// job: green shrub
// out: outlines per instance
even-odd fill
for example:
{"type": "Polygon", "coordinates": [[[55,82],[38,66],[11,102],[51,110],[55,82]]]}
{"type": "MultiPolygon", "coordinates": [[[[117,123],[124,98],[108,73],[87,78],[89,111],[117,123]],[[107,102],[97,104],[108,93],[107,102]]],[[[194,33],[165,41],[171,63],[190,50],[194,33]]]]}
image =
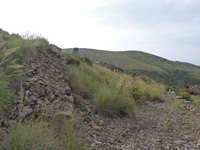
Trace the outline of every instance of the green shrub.
{"type": "Polygon", "coordinates": [[[191,98],[190,94],[189,94],[185,92],[181,94],[182,98],[190,101],[191,99],[191,98]]]}
{"type": "Polygon", "coordinates": [[[83,62],[90,66],[92,66],[92,61],[86,57],[81,57],[77,55],[71,56],[73,55],[68,55],[67,54],[66,59],[68,63],[69,64],[73,65],[77,65],[77,66],[81,64],[81,62],[83,62]]]}
{"type": "Polygon", "coordinates": [[[72,124],[69,120],[67,124],[68,125],[65,125],[62,129],[61,133],[61,137],[64,141],[64,149],[69,150],[85,150],[87,149],[84,143],[83,143],[85,139],[82,137],[81,139],[80,135],[81,136],[79,132],[78,134],[78,132],[74,130],[73,126],[73,122],[72,124]]]}
{"type": "Polygon", "coordinates": [[[198,107],[196,108],[199,108],[200,110],[200,95],[194,96],[193,94],[191,97],[192,102],[198,107]]]}
{"type": "Polygon", "coordinates": [[[130,114],[134,112],[135,107],[134,100],[131,95],[129,91],[125,86],[125,82],[126,78],[122,75],[113,72],[107,69],[94,65],[94,67],[90,66],[85,63],[82,63],[78,66],[76,66],[72,65],[68,67],[70,75],[71,80],[71,84],[73,88],[74,91],[82,96],[82,97],[87,98],[93,99],[94,104],[102,111],[110,114],[113,115],[130,114]]]}
{"type": "Polygon", "coordinates": [[[10,79],[13,79],[18,77],[23,74],[24,70],[24,65],[23,65],[25,61],[28,56],[31,56],[37,53],[41,50],[46,50],[48,46],[48,42],[46,39],[36,36],[27,36],[26,39],[25,39],[15,33],[7,38],[7,41],[3,43],[0,43],[0,112],[6,108],[8,103],[10,103],[14,96],[14,92],[13,94],[12,88],[9,84],[10,79]]]}
{"type": "Polygon", "coordinates": [[[144,96],[148,98],[146,99],[152,100],[156,100],[161,101],[163,100],[163,96],[165,91],[165,86],[163,84],[159,83],[156,82],[152,80],[147,80],[149,81],[145,80],[145,81],[142,79],[138,77],[136,78],[135,79],[134,88],[137,88],[138,93],[142,96],[144,97],[144,96]]]}
{"type": "Polygon", "coordinates": [[[2,80],[0,80],[0,113],[2,113],[5,109],[6,111],[7,105],[7,104],[11,103],[11,102],[15,96],[13,91],[8,83],[2,80]]]}
{"type": "Polygon", "coordinates": [[[149,78],[145,78],[145,81],[139,77],[133,78],[123,73],[117,73],[110,70],[102,66],[96,65],[90,66],[85,63],[81,62],[79,66],[71,65],[68,66],[69,71],[71,80],[71,84],[74,91],[83,97],[86,98],[92,99],[97,108],[98,108],[102,111],[112,115],[116,115],[129,114],[134,113],[136,109],[135,106],[135,101],[140,102],[138,101],[143,101],[147,99],[152,100],[157,100],[162,101],[163,96],[165,91],[165,85],[156,82],[149,78]]]}
{"type": "Polygon", "coordinates": [[[0,113],[1,113],[7,108],[7,104],[9,104],[15,96],[13,90],[12,90],[10,85],[8,81],[11,77],[16,77],[21,71],[21,66],[18,66],[14,65],[14,62],[10,62],[8,66],[7,64],[10,60],[10,55],[12,55],[17,49],[15,48],[7,50],[4,47],[3,49],[4,44],[0,44],[0,78],[0,113]],[[5,71],[9,69],[7,68],[13,68],[12,71],[8,72],[5,71]]]}
{"type": "Polygon", "coordinates": [[[15,150],[62,150],[63,142],[59,140],[58,136],[55,131],[55,129],[50,126],[51,125],[45,122],[30,122],[22,124],[20,123],[19,122],[16,126],[12,127],[8,134],[0,144],[0,146],[2,149],[15,150]]]}
{"type": "Polygon", "coordinates": [[[80,65],[81,61],[80,57],[76,56],[78,55],[73,56],[71,55],[67,55],[66,59],[68,63],[69,64],[78,65],[76,66],[80,65]]]}
{"type": "Polygon", "coordinates": [[[116,115],[122,115],[127,114],[125,113],[132,114],[134,111],[135,106],[134,104],[134,100],[129,98],[129,97],[123,95],[118,89],[114,89],[104,86],[99,91],[96,97],[96,100],[95,100],[97,107],[101,109],[103,111],[109,113],[107,114],[116,115]]]}
{"type": "Polygon", "coordinates": [[[76,67],[76,66],[73,65],[68,67],[70,75],[71,80],[71,84],[73,88],[74,91],[79,94],[83,97],[90,98],[90,97],[94,97],[94,95],[98,89],[99,87],[98,81],[97,83],[96,80],[100,80],[100,76],[99,75],[95,69],[89,66],[84,63],[80,64],[82,65],[76,67]]]}
{"type": "Polygon", "coordinates": [[[4,141],[3,140],[5,137],[5,131],[4,130],[0,128],[0,141],[4,141]]]}
{"type": "Polygon", "coordinates": [[[11,35],[9,39],[6,43],[6,48],[9,49],[14,47],[18,47],[18,50],[16,52],[12,54],[12,60],[17,59],[17,63],[22,65],[27,57],[27,56],[31,56],[37,54],[39,50],[40,51],[43,51],[47,50],[48,45],[49,45],[48,41],[44,38],[37,36],[33,35],[27,36],[23,38],[20,36],[16,34],[12,35],[11,35]]]}

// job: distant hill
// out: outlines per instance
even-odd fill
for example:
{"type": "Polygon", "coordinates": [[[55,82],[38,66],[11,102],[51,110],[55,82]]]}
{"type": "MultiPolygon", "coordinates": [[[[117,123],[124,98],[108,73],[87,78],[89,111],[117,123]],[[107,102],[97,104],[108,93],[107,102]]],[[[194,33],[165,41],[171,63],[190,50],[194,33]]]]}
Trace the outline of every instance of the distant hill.
{"type": "MultiPolygon", "coordinates": [[[[139,51],[119,51],[121,52],[105,51],[92,49],[80,48],[79,51],[79,55],[81,56],[85,56],[89,58],[93,61],[101,62],[105,62],[109,64],[113,64],[121,68],[126,72],[132,75],[144,75],[149,76],[156,80],[164,83],[168,85],[184,87],[187,83],[200,85],[200,66],[193,65],[188,63],[170,61],[166,59],[150,54],[139,51]]],[[[71,48],[62,50],[66,53],[71,54],[73,50],[74,49],[71,48]]]]}

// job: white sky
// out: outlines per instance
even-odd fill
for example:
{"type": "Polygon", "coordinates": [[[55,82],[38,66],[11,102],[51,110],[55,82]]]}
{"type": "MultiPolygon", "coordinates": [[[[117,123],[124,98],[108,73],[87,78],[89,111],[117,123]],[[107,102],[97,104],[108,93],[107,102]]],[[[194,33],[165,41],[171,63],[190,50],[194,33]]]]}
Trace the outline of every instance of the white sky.
{"type": "Polygon", "coordinates": [[[50,42],[62,48],[80,47],[119,51],[120,50],[139,50],[158,55],[166,58],[172,60],[184,61],[200,65],[200,38],[200,21],[198,7],[200,11],[200,5],[197,7],[200,3],[196,0],[129,0],[1,0],[0,15],[1,13],[0,28],[11,33],[25,34],[27,31],[31,34],[39,34],[47,38],[50,42]]]}

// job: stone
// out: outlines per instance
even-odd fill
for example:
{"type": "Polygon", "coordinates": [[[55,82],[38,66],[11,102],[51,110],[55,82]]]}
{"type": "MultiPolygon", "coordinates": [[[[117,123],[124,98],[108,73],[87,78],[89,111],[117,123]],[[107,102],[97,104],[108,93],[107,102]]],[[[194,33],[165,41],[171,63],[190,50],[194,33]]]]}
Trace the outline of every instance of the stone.
{"type": "Polygon", "coordinates": [[[56,54],[61,54],[62,50],[62,49],[56,46],[57,45],[50,44],[48,49],[50,49],[48,50],[56,54]]]}
{"type": "Polygon", "coordinates": [[[200,139],[199,139],[197,144],[197,148],[200,149],[200,139]]]}
{"type": "Polygon", "coordinates": [[[96,130],[99,130],[97,131],[101,130],[101,127],[100,127],[96,125],[91,126],[96,130]]]}
{"type": "Polygon", "coordinates": [[[27,81],[32,82],[34,82],[38,80],[38,78],[30,78],[28,79],[27,80],[27,81]]]}
{"type": "Polygon", "coordinates": [[[70,111],[60,111],[58,112],[57,112],[55,116],[62,115],[68,117],[72,117],[73,115],[74,114],[70,111]]]}
{"type": "Polygon", "coordinates": [[[29,99],[32,101],[37,101],[37,100],[36,96],[32,95],[29,99]]]}
{"type": "Polygon", "coordinates": [[[83,120],[84,122],[89,123],[93,120],[92,119],[90,116],[85,116],[83,120]]]}
{"type": "Polygon", "coordinates": [[[102,145],[102,142],[98,141],[95,141],[96,144],[101,145],[102,145]]]}
{"type": "Polygon", "coordinates": [[[68,98],[69,102],[74,103],[74,99],[73,96],[68,96],[68,98]]]}
{"type": "Polygon", "coordinates": [[[24,117],[31,114],[33,111],[33,109],[28,106],[27,106],[23,108],[22,113],[21,112],[22,117],[24,117]]]}
{"type": "Polygon", "coordinates": [[[17,107],[18,109],[22,109],[24,106],[24,104],[18,104],[17,107]]]}
{"type": "Polygon", "coordinates": [[[104,121],[100,120],[100,125],[103,126],[104,125],[104,121]]]}
{"type": "Polygon", "coordinates": [[[176,96],[176,99],[182,99],[182,96],[176,96]]]}

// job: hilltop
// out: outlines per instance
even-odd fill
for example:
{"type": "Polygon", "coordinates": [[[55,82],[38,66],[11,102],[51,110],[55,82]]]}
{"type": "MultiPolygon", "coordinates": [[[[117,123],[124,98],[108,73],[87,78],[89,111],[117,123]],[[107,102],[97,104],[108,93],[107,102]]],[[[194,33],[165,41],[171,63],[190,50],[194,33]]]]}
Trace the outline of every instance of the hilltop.
{"type": "MultiPolygon", "coordinates": [[[[116,66],[121,68],[127,73],[134,76],[137,75],[144,75],[152,77],[154,80],[165,83],[166,84],[171,86],[175,86],[184,87],[187,83],[200,85],[200,66],[192,65],[192,64],[175,61],[176,62],[172,61],[150,54],[139,51],[122,51],[118,52],[110,51],[105,51],[93,49],[79,48],[79,55],[85,57],[87,57],[93,61],[102,62],[107,62],[105,63],[116,65],[116,66]]],[[[71,54],[73,50],[73,49],[68,48],[70,49],[64,49],[65,54],[66,53],[71,54]]]]}

